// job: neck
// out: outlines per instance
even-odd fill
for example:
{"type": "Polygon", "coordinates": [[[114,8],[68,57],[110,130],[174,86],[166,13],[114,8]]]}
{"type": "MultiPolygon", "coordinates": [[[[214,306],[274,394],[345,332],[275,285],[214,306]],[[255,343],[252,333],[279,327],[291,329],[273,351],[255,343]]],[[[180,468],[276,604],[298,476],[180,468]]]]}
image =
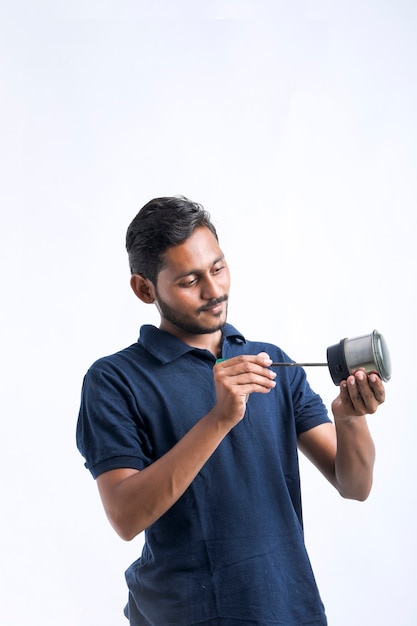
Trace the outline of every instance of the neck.
{"type": "Polygon", "coordinates": [[[200,349],[209,351],[217,358],[221,357],[222,334],[221,329],[210,333],[194,334],[190,334],[163,320],[160,325],[160,329],[171,334],[190,346],[200,349]]]}

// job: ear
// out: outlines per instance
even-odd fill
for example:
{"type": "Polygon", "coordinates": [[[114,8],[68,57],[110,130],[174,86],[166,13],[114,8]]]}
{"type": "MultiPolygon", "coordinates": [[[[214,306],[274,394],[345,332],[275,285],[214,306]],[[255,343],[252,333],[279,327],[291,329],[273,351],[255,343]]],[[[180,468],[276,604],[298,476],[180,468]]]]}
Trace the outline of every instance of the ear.
{"type": "Polygon", "coordinates": [[[131,287],[137,297],[143,302],[148,304],[152,304],[156,300],[155,293],[155,289],[153,284],[150,280],[139,274],[134,274],[131,276],[130,283],[131,287]]]}

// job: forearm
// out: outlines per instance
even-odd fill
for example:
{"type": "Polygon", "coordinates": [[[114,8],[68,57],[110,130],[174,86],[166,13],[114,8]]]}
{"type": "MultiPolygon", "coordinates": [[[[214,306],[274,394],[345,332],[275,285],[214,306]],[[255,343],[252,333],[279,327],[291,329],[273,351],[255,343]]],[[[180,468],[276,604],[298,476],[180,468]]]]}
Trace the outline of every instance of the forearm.
{"type": "Polygon", "coordinates": [[[180,498],[230,430],[232,426],[218,418],[214,409],[203,418],[167,453],[142,471],[128,470],[116,470],[100,477],[97,481],[107,516],[118,534],[125,540],[130,540],[157,520],[180,498]]]}
{"type": "Polygon", "coordinates": [[[268,393],[275,385],[274,379],[276,374],[268,368],[272,361],[266,353],[257,355],[243,355],[215,365],[213,370],[217,401],[214,407],[168,452],[142,471],[124,468],[107,472],[98,477],[97,481],[104,507],[111,523],[120,536],[127,540],[131,539],[158,519],[180,498],[231,429],[244,418],[247,399],[251,393],[268,393]]]}
{"type": "Polygon", "coordinates": [[[335,478],[337,488],[343,497],[363,501],[368,497],[372,486],[375,455],[375,447],[369,431],[365,415],[346,418],[336,418],[335,423],[337,438],[337,449],[335,459],[335,478]]]}
{"type": "Polygon", "coordinates": [[[385,398],[385,392],[381,379],[375,374],[368,375],[362,370],[358,370],[355,374],[348,377],[347,381],[343,381],[340,386],[340,395],[332,402],[332,409],[335,420],[337,439],[337,447],[335,459],[335,475],[336,485],[343,497],[361,500],[365,500],[368,496],[372,487],[375,452],[374,444],[367,425],[366,415],[374,413],[385,398]]]}

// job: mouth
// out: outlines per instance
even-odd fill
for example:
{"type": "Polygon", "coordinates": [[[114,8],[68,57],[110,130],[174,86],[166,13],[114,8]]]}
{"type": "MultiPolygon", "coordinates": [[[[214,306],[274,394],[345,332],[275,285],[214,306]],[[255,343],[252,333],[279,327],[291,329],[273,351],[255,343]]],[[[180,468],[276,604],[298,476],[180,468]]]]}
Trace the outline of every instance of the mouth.
{"type": "Polygon", "coordinates": [[[204,306],[199,309],[199,313],[203,312],[207,312],[211,314],[218,314],[222,312],[223,310],[223,304],[228,300],[227,296],[223,296],[225,297],[219,298],[217,299],[204,306]]]}
{"type": "Polygon", "coordinates": [[[211,314],[218,314],[222,312],[223,308],[223,304],[221,303],[208,308],[206,308],[205,307],[204,312],[207,312],[211,314]]]}

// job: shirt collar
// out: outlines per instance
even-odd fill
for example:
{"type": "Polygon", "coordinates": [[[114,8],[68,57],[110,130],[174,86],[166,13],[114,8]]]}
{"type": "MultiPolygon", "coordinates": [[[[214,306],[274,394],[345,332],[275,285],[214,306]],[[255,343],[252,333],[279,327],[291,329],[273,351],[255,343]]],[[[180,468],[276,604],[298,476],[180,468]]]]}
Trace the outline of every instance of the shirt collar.
{"type": "MultiPolygon", "coordinates": [[[[140,330],[139,342],[147,351],[164,364],[171,362],[185,354],[197,349],[190,346],[174,336],[151,325],[143,325],[140,330]]],[[[243,335],[230,324],[226,324],[222,330],[222,335],[224,340],[229,340],[239,343],[245,343],[246,341],[243,335]]]]}

